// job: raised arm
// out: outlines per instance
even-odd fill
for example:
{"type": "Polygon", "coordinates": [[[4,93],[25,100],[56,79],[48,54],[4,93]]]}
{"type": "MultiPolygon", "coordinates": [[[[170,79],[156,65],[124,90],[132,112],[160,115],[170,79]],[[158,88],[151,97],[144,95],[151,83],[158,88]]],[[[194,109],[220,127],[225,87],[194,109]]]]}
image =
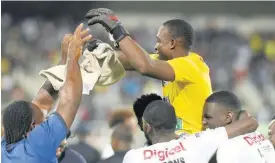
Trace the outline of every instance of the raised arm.
{"type": "Polygon", "coordinates": [[[167,81],[171,81],[175,80],[175,74],[173,68],[166,61],[158,60],[152,60],[147,52],[140,47],[137,43],[128,36],[127,36],[119,42],[119,46],[121,50],[127,58],[130,65],[137,71],[143,75],[146,76],[152,77],[158,79],[167,81]]]}
{"type": "MultiPolygon", "coordinates": [[[[37,105],[40,110],[35,110],[35,115],[36,123],[39,124],[44,120],[46,115],[51,111],[52,107],[58,96],[58,91],[55,90],[49,80],[46,80],[45,82],[39,90],[37,94],[32,101],[33,104],[37,105]]],[[[73,38],[73,35],[71,34],[66,34],[63,39],[62,41],[61,48],[61,59],[59,63],[59,65],[65,65],[67,60],[68,48],[70,42],[73,38]]],[[[81,38],[83,38],[87,36],[89,32],[89,30],[83,30],[81,33],[81,38]]]]}
{"type": "Polygon", "coordinates": [[[126,71],[133,71],[136,69],[134,68],[133,67],[129,62],[129,60],[127,56],[121,51],[116,51],[117,55],[118,58],[121,63],[126,71]]]}
{"type": "Polygon", "coordinates": [[[88,36],[82,39],[81,36],[81,31],[83,27],[83,23],[77,27],[77,28],[74,33],[73,38],[69,45],[68,51],[67,66],[66,76],[66,80],[59,93],[59,101],[57,107],[56,112],[58,112],[65,122],[67,127],[70,128],[74,119],[80,103],[82,95],[82,80],[80,68],[78,61],[82,53],[82,48],[85,42],[91,39],[91,35],[88,36]]]}
{"type": "Polygon", "coordinates": [[[246,111],[242,111],[240,116],[239,120],[233,123],[226,126],[225,128],[227,132],[228,138],[231,138],[248,133],[253,132],[257,129],[259,125],[256,119],[248,114],[246,111]]]}
{"type": "Polygon", "coordinates": [[[130,64],[135,70],[139,72],[143,75],[152,77],[158,79],[169,81],[173,81],[175,78],[175,74],[172,66],[168,63],[164,61],[158,60],[155,61],[150,58],[147,52],[142,49],[137,43],[130,38],[129,34],[125,28],[121,24],[115,14],[111,10],[104,8],[99,8],[97,9],[92,9],[86,14],[85,18],[89,19],[88,22],[89,25],[97,24],[98,23],[104,26],[106,30],[112,34],[114,39],[119,46],[121,50],[125,55],[127,57],[130,64]]]}
{"type": "MultiPolygon", "coordinates": [[[[56,99],[57,99],[58,91],[55,90],[49,80],[46,80],[45,82],[39,90],[37,94],[32,101],[33,104],[37,105],[40,110],[36,110],[35,119],[36,119],[36,123],[39,124],[43,121],[46,116],[51,110],[56,99]]],[[[72,39],[72,35],[70,34],[66,34],[63,39],[61,46],[61,53],[62,55],[61,60],[59,63],[59,65],[64,65],[66,64],[68,48],[69,43],[72,39]]]]}

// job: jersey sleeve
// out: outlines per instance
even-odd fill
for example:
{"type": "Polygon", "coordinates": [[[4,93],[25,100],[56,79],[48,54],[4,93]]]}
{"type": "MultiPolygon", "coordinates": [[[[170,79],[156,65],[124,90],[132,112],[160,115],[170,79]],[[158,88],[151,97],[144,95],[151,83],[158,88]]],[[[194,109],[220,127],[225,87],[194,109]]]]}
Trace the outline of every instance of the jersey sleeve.
{"type": "MultiPolygon", "coordinates": [[[[218,163],[232,163],[236,162],[235,157],[236,159],[234,152],[234,150],[230,150],[230,146],[227,142],[226,144],[224,144],[218,148],[216,156],[217,162],[218,163]]],[[[236,148],[235,150],[237,150],[236,148]]]]}
{"type": "Polygon", "coordinates": [[[195,70],[194,63],[191,61],[183,57],[179,57],[181,58],[177,58],[167,61],[169,65],[173,68],[175,75],[175,81],[185,82],[194,83],[195,81],[195,74],[197,74],[197,72],[195,70]]]}
{"type": "Polygon", "coordinates": [[[142,162],[138,159],[141,159],[136,156],[134,151],[133,150],[129,150],[131,151],[128,151],[125,155],[122,163],[139,163],[142,162]]]}
{"type": "Polygon", "coordinates": [[[27,138],[27,141],[32,149],[42,157],[43,157],[48,160],[51,160],[56,158],[56,150],[60,144],[65,138],[68,131],[67,127],[62,117],[56,112],[54,112],[47,120],[32,130],[27,138]]]}
{"type": "MultiPolygon", "coordinates": [[[[194,146],[195,153],[196,152],[202,153],[201,154],[202,159],[209,161],[214,154],[221,145],[228,140],[228,136],[225,128],[224,127],[220,127],[220,128],[205,131],[200,134],[196,135],[196,139],[192,139],[194,143],[190,144],[190,146],[194,146]]],[[[189,140],[188,138],[187,140],[189,140]]]]}

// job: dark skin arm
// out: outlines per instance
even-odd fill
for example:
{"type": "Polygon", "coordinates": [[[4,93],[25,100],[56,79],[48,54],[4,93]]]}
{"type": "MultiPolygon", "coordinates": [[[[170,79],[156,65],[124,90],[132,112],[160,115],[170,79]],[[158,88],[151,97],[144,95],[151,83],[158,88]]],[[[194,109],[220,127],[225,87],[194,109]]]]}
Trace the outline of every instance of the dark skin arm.
{"type": "Polygon", "coordinates": [[[39,90],[37,94],[34,98],[32,102],[33,104],[37,105],[39,109],[35,110],[35,120],[37,124],[38,124],[42,123],[45,117],[50,111],[53,105],[55,100],[58,93],[58,91],[55,91],[51,84],[47,79],[45,82],[39,90]]]}
{"type": "Polygon", "coordinates": [[[116,51],[117,55],[118,53],[118,58],[121,63],[123,66],[125,70],[130,71],[135,71],[135,69],[131,66],[127,57],[124,53],[120,51],[116,51]]]}
{"type": "MultiPolygon", "coordinates": [[[[54,90],[53,86],[52,85],[49,81],[50,80],[46,80],[45,82],[39,90],[37,94],[32,101],[33,104],[37,105],[40,110],[35,110],[35,115],[36,123],[38,124],[42,123],[45,117],[44,116],[51,111],[52,107],[58,96],[58,91],[54,90]]],[[[65,65],[67,60],[68,48],[69,44],[73,38],[73,35],[71,34],[66,34],[63,39],[62,41],[61,48],[61,53],[62,55],[61,60],[59,63],[59,65],[65,65]]],[[[83,38],[88,35],[89,31],[90,30],[83,30],[81,33],[81,37],[83,38]]]]}
{"type": "Polygon", "coordinates": [[[82,88],[83,86],[81,73],[80,68],[78,61],[82,53],[82,48],[85,42],[91,39],[91,35],[88,36],[82,39],[81,36],[81,32],[83,27],[83,23],[76,28],[76,29],[74,33],[73,39],[70,43],[69,46],[67,64],[66,80],[64,84],[59,92],[59,102],[57,106],[56,112],[58,112],[64,120],[66,124],[67,128],[70,128],[76,115],[78,109],[81,101],[82,93],[82,88]]]}
{"type": "Polygon", "coordinates": [[[226,130],[228,135],[228,138],[231,138],[248,133],[253,132],[257,129],[259,125],[256,119],[248,114],[246,111],[243,111],[240,116],[239,120],[234,123],[230,124],[226,126],[225,127],[226,130]]]}
{"type": "MultiPolygon", "coordinates": [[[[50,80],[46,80],[45,82],[39,90],[37,94],[32,101],[33,104],[37,105],[40,110],[37,110],[35,111],[35,115],[36,123],[39,124],[44,120],[46,114],[50,112],[56,99],[57,99],[58,91],[54,90],[53,86],[52,85],[49,81],[50,80]]],[[[63,39],[61,46],[61,50],[62,58],[60,62],[59,61],[59,65],[64,65],[66,64],[68,48],[69,43],[72,39],[72,35],[67,33],[63,39]]]]}
{"type": "MultiPolygon", "coordinates": [[[[119,42],[119,47],[126,57],[123,58],[123,56],[119,57],[120,61],[124,61],[128,60],[128,63],[126,64],[126,62],[122,65],[127,65],[129,63],[135,70],[142,74],[142,75],[151,77],[156,79],[168,81],[174,81],[175,77],[175,74],[173,68],[165,61],[157,60],[153,60],[149,57],[148,53],[144,50],[133,40],[128,36],[127,36],[119,42]]],[[[126,68],[127,71],[127,66],[126,68]]]]}

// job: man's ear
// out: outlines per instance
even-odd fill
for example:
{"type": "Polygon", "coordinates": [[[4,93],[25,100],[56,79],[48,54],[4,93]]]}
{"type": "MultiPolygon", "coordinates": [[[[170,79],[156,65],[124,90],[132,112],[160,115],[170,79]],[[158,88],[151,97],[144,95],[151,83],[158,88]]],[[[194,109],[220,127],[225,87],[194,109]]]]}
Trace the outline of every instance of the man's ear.
{"type": "Polygon", "coordinates": [[[175,49],[177,42],[177,40],[173,39],[172,39],[169,45],[169,48],[172,49],[170,50],[175,49]]]}
{"type": "Polygon", "coordinates": [[[233,112],[229,111],[228,113],[227,111],[226,118],[226,123],[229,124],[232,122],[233,118],[233,112]]]}
{"type": "Polygon", "coordinates": [[[150,124],[146,123],[146,132],[148,133],[152,131],[152,126],[151,128],[150,124]]]}

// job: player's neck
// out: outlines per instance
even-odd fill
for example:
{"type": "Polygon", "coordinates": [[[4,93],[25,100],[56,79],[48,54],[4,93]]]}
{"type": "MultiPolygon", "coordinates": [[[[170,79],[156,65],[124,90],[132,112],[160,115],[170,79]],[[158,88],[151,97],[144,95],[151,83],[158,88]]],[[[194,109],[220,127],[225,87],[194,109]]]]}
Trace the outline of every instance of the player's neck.
{"type": "Polygon", "coordinates": [[[151,141],[152,139],[152,144],[162,143],[163,142],[167,142],[172,140],[175,139],[175,134],[173,133],[162,133],[152,136],[151,141]]]}
{"type": "Polygon", "coordinates": [[[190,52],[184,49],[179,49],[175,50],[175,51],[173,55],[173,58],[177,58],[181,57],[188,56],[189,53],[190,52]]]}

